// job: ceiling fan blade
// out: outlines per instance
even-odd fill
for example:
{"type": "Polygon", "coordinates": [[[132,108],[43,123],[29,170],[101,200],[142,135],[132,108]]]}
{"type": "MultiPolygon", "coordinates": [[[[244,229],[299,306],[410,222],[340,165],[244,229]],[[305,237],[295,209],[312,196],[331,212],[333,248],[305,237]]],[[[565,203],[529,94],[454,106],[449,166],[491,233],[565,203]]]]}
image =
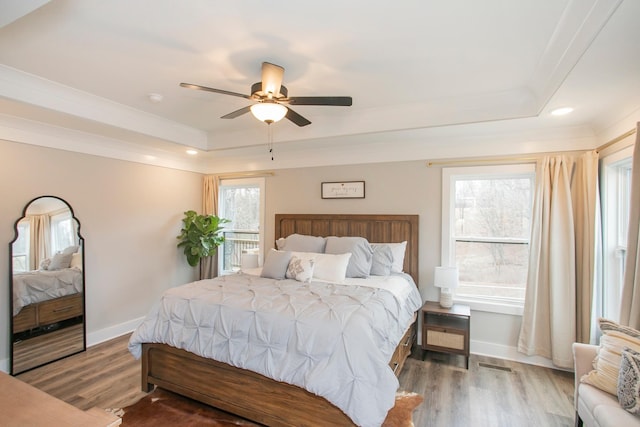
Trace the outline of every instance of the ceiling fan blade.
{"type": "Polygon", "coordinates": [[[310,121],[294,111],[290,108],[289,107],[285,117],[297,125],[301,127],[304,126],[311,124],[311,122],[310,121]]]}
{"type": "Polygon", "coordinates": [[[229,91],[218,89],[211,88],[203,86],[187,83],[180,83],[180,86],[186,88],[199,90],[212,92],[221,94],[234,96],[241,97],[247,99],[251,99],[251,97],[247,95],[229,91]]]}
{"type": "Polygon", "coordinates": [[[292,105],[316,105],[339,106],[352,106],[352,98],[347,96],[319,96],[317,97],[311,96],[307,97],[290,97],[287,102],[292,105]]]}
{"type": "Polygon", "coordinates": [[[262,62],[262,92],[266,95],[271,92],[275,98],[280,94],[280,88],[282,84],[284,72],[284,68],[280,66],[267,62],[262,62]]]}
{"type": "Polygon", "coordinates": [[[223,119],[232,119],[240,116],[250,111],[251,106],[247,106],[227,114],[221,117],[223,119]]]}

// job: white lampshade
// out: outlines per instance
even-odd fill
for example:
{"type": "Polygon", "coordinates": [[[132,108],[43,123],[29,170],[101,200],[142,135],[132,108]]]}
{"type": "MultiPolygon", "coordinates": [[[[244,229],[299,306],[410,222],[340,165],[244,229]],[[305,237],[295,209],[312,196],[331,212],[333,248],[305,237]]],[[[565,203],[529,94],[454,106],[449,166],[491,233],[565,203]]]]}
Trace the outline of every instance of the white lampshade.
{"type": "Polygon", "coordinates": [[[458,271],[457,267],[436,267],[434,277],[434,286],[442,288],[447,288],[452,289],[458,287],[458,271]]]}
{"type": "Polygon", "coordinates": [[[288,109],[283,105],[278,103],[272,102],[262,102],[251,105],[250,109],[253,115],[259,120],[263,121],[267,123],[271,123],[276,122],[284,118],[287,113],[288,109]]]}
{"type": "Polygon", "coordinates": [[[458,286],[458,271],[457,267],[436,267],[434,277],[434,286],[441,288],[440,297],[440,305],[444,308],[450,308],[453,304],[453,293],[450,291],[458,286]]]}

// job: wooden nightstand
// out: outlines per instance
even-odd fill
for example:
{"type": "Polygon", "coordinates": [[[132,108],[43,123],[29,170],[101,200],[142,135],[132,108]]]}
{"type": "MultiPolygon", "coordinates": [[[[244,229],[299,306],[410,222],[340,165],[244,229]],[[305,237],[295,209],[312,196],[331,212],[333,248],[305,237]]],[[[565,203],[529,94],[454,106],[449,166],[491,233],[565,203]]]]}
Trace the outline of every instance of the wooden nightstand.
{"type": "Polygon", "coordinates": [[[423,321],[422,334],[422,348],[424,352],[428,350],[447,353],[464,355],[466,360],[466,368],[469,368],[470,317],[470,307],[465,305],[455,304],[450,308],[442,308],[438,302],[431,302],[427,301],[422,308],[423,321]]]}

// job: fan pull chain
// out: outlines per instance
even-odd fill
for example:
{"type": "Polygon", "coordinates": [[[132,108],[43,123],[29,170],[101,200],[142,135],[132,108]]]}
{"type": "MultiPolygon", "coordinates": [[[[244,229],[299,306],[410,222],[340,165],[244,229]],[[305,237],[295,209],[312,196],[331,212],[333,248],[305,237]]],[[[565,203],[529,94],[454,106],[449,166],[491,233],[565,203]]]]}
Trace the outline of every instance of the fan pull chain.
{"type": "Polygon", "coordinates": [[[273,132],[271,126],[272,123],[268,122],[267,121],[268,129],[268,145],[269,153],[271,154],[271,158],[272,162],[274,160],[273,151],[273,132]]]}

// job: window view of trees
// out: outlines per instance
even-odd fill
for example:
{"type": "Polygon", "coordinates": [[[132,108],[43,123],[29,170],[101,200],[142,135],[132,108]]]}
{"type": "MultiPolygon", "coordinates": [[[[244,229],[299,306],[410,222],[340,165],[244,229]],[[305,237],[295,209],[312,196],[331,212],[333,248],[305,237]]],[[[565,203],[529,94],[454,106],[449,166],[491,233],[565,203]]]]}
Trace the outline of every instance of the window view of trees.
{"type": "Polygon", "coordinates": [[[260,202],[260,190],[259,186],[246,185],[244,186],[220,186],[220,211],[219,216],[230,220],[224,230],[225,242],[222,247],[223,258],[221,267],[223,271],[230,271],[237,270],[240,266],[242,253],[259,249],[260,202]]]}
{"type": "Polygon", "coordinates": [[[468,176],[462,175],[452,177],[453,203],[451,215],[452,240],[455,263],[459,270],[459,286],[455,293],[459,296],[490,300],[497,302],[523,303],[525,294],[527,275],[532,204],[533,174],[528,173],[497,176],[493,174],[485,177],[477,174],[468,176]]]}

